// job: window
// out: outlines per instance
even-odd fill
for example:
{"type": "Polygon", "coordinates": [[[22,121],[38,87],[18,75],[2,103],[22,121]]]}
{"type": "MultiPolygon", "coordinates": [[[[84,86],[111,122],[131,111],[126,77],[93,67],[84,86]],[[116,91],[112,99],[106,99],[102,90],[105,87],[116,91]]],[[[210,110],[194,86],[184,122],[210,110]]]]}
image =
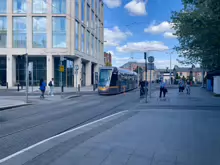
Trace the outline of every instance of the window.
{"type": "Polygon", "coordinates": [[[98,17],[96,15],[95,24],[95,32],[97,36],[98,32],[97,31],[99,30],[98,23],[98,17]]]}
{"type": "Polygon", "coordinates": [[[95,58],[96,56],[97,51],[96,53],[97,48],[96,50],[97,46],[96,48],[97,43],[96,42],[96,38],[94,36],[93,40],[94,44],[94,52],[93,50],[94,54],[95,58]]]}
{"type": "Polygon", "coordinates": [[[87,27],[91,26],[90,25],[90,7],[91,6],[87,5],[87,27]]]}
{"type": "Polygon", "coordinates": [[[94,10],[94,0],[92,0],[92,7],[94,10]]]}
{"type": "Polygon", "coordinates": [[[3,16],[5,17],[1,16],[0,19],[0,48],[6,48],[7,42],[7,17],[3,16]]]}
{"type": "Polygon", "coordinates": [[[98,39],[96,37],[96,56],[98,59],[99,55],[99,51],[98,47],[99,43],[98,39]]]}
{"type": "Polygon", "coordinates": [[[97,1],[97,13],[100,17],[100,1],[97,1]]]}
{"type": "Polygon", "coordinates": [[[75,21],[75,49],[78,50],[79,50],[79,22],[77,21],[75,21]]]}
{"type": "Polygon", "coordinates": [[[47,0],[33,0],[33,13],[47,13],[47,0]]]}
{"type": "Polygon", "coordinates": [[[5,0],[0,0],[0,14],[5,14],[7,11],[7,1],[5,0]]]}
{"type": "Polygon", "coordinates": [[[47,25],[47,21],[46,17],[33,17],[33,22],[32,20],[33,24],[33,39],[32,44],[33,48],[46,48],[47,40],[47,31],[46,33],[47,25]]]}
{"type": "Polygon", "coordinates": [[[81,20],[84,24],[84,18],[85,20],[84,16],[85,8],[85,2],[84,1],[86,0],[81,0],[81,20]]]}
{"type": "Polygon", "coordinates": [[[27,8],[27,4],[26,0],[13,0],[13,13],[26,13],[27,8]]]}
{"type": "Polygon", "coordinates": [[[95,20],[95,16],[93,10],[92,12],[92,28],[95,28],[95,23],[94,25],[95,20]]]}
{"type": "Polygon", "coordinates": [[[53,26],[53,48],[66,48],[66,17],[54,17],[52,18],[53,26]]]}
{"type": "Polygon", "coordinates": [[[52,7],[52,13],[55,14],[66,14],[66,0],[52,0],[52,5],[53,9],[52,7]]]}
{"type": "Polygon", "coordinates": [[[81,51],[84,52],[84,45],[85,37],[84,32],[85,34],[85,27],[81,26],[81,51]]]}
{"type": "Polygon", "coordinates": [[[94,53],[94,36],[92,34],[91,39],[91,54],[93,57],[94,53]]]}
{"type": "Polygon", "coordinates": [[[91,32],[87,31],[87,40],[86,38],[87,42],[87,47],[86,45],[87,49],[87,54],[91,53],[89,52],[90,48],[89,50],[90,44],[90,33],[91,32]]]}
{"type": "Polygon", "coordinates": [[[79,18],[79,0],[75,0],[75,16],[78,20],[79,18]]]}
{"type": "Polygon", "coordinates": [[[27,36],[26,38],[27,34],[26,36],[27,30],[26,21],[26,17],[13,17],[13,48],[26,48],[26,44],[27,36]]]}

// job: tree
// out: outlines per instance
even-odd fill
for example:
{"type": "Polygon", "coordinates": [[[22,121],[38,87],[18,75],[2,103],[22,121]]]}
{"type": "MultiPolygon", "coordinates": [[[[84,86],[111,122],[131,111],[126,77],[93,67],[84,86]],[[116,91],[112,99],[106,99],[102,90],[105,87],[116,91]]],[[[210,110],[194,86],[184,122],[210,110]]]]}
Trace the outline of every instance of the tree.
{"type": "Polygon", "coordinates": [[[173,12],[171,17],[174,29],[176,30],[176,34],[178,38],[179,42],[179,46],[174,47],[178,53],[179,51],[179,56],[184,58],[185,60],[179,62],[186,64],[193,64],[200,63],[204,68],[211,69],[219,69],[220,67],[220,19],[219,21],[220,15],[220,0],[182,0],[184,7],[181,11],[173,12]]]}
{"type": "Polygon", "coordinates": [[[138,73],[138,69],[139,69],[139,73],[140,73],[144,70],[142,68],[137,66],[134,71],[134,72],[138,73]]]}
{"type": "Polygon", "coordinates": [[[108,62],[106,62],[106,66],[112,66],[112,64],[108,62]]]}

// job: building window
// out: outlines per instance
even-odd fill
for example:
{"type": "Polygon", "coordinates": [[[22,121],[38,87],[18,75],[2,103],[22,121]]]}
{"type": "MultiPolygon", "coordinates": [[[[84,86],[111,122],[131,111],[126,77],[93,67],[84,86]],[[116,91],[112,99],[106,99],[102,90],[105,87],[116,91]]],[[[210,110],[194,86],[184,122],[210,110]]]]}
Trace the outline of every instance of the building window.
{"type": "Polygon", "coordinates": [[[97,54],[96,50],[97,46],[96,48],[97,43],[96,45],[96,41],[95,37],[93,37],[94,47],[94,55],[96,58],[96,52],[97,54]]]}
{"type": "Polygon", "coordinates": [[[78,20],[79,18],[79,0],[75,0],[75,16],[78,20]]]}
{"type": "Polygon", "coordinates": [[[77,21],[75,21],[75,49],[78,50],[79,50],[79,22],[77,21]]]}
{"type": "Polygon", "coordinates": [[[5,14],[7,11],[7,1],[5,0],[0,0],[0,14],[5,14]]]}
{"type": "Polygon", "coordinates": [[[87,5],[87,27],[89,27],[90,23],[90,7],[91,6],[87,5]]]}
{"type": "Polygon", "coordinates": [[[66,14],[66,0],[52,0],[52,8],[53,6],[52,13],[55,14],[66,14]]]}
{"type": "Polygon", "coordinates": [[[13,0],[13,13],[26,13],[27,8],[27,4],[26,0],[13,0]]]}
{"type": "Polygon", "coordinates": [[[85,34],[85,27],[81,26],[81,51],[84,52],[84,45],[85,37],[84,32],[85,34]]]}
{"type": "Polygon", "coordinates": [[[81,20],[84,24],[84,19],[85,19],[84,15],[85,9],[85,0],[81,0],[81,20]]]}
{"type": "Polygon", "coordinates": [[[95,22],[94,24],[95,20],[95,16],[93,10],[92,12],[92,28],[95,28],[95,22]]]}
{"type": "Polygon", "coordinates": [[[98,47],[99,43],[99,42],[97,38],[96,39],[96,56],[98,59],[99,53],[98,47]]]}
{"type": "Polygon", "coordinates": [[[92,34],[91,39],[91,54],[93,57],[94,53],[94,36],[92,34]]]}
{"type": "Polygon", "coordinates": [[[47,13],[47,0],[33,0],[33,6],[32,4],[33,8],[33,13],[47,13]]]}
{"type": "Polygon", "coordinates": [[[98,17],[96,16],[95,22],[95,26],[96,30],[95,28],[96,37],[98,33],[98,30],[100,30],[98,26],[98,17]]]}
{"type": "Polygon", "coordinates": [[[100,1],[97,1],[97,13],[100,17],[100,1]]]}
{"type": "Polygon", "coordinates": [[[33,48],[46,48],[47,40],[47,30],[46,32],[47,26],[47,21],[46,17],[33,17],[33,39],[32,44],[33,48]]]}
{"type": "Polygon", "coordinates": [[[89,52],[90,48],[89,50],[90,42],[90,33],[91,32],[87,31],[87,39],[86,37],[87,43],[87,47],[86,45],[87,49],[87,54],[91,53],[89,52]]]}
{"type": "Polygon", "coordinates": [[[26,18],[27,17],[13,17],[13,48],[26,48],[26,43],[27,37],[26,32],[27,34],[26,18]]]}
{"type": "Polygon", "coordinates": [[[7,42],[7,17],[3,16],[1,16],[0,19],[0,48],[6,48],[7,42]]]}
{"type": "Polygon", "coordinates": [[[92,7],[94,10],[94,0],[92,0],[92,7]]]}
{"type": "Polygon", "coordinates": [[[66,17],[54,17],[52,18],[53,26],[53,48],[66,48],[66,17]]]}

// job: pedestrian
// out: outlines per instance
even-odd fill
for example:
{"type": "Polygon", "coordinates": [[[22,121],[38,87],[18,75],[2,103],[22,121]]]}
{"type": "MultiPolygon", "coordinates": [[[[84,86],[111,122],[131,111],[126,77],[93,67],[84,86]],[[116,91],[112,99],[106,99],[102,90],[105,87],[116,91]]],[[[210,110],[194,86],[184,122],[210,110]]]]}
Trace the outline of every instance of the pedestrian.
{"type": "Polygon", "coordinates": [[[54,96],[54,78],[52,78],[50,82],[49,81],[48,85],[50,88],[48,95],[54,96]]]}
{"type": "Polygon", "coordinates": [[[40,79],[40,88],[41,94],[40,98],[44,98],[44,94],[46,89],[46,84],[43,79],[40,79]]]}
{"type": "Polygon", "coordinates": [[[160,86],[160,96],[159,97],[161,98],[163,92],[163,97],[165,97],[167,92],[166,83],[162,80],[161,79],[160,86]]]}

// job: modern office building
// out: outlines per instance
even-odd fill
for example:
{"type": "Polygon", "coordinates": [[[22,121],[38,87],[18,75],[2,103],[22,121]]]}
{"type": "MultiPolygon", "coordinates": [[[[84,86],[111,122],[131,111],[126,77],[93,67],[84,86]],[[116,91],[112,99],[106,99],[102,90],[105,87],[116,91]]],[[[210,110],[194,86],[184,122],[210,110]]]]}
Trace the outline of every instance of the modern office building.
{"type": "Polygon", "coordinates": [[[104,34],[103,23],[104,15],[103,2],[100,0],[0,0],[0,83],[4,85],[7,81],[9,87],[16,85],[18,83],[25,84],[25,59],[18,56],[27,53],[29,62],[33,64],[33,77],[34,85],[38,85],[41,78],[42,78],[48,82],[51,78],[55,78],[55,84],[59,85],[61,75],[59,71],[60,59],[65,59],[62,62],[64,69],[62,76],[64,86],[76,86],[76,79],[81,86],[90,85],[94,83],[95,72],[98,72],[98,68],[104,65],[103,42],[104,34]],[[77,76],[76,76],[74,68],[77,64],[79,68],[77,76]]]}

